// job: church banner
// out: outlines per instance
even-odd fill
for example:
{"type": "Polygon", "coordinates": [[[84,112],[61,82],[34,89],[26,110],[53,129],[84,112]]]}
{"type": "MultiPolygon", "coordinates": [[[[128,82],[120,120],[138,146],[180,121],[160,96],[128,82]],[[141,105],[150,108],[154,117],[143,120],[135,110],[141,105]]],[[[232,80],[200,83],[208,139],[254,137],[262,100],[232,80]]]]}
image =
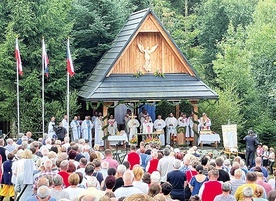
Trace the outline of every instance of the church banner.
{"type": "Polygon", "coordinates": [[[238,147],[237,142],[237,124],[234,124],[230,125],[222,125],[222,131],[223,137],[224,149],[232,151],[237,150],[238,147]]]}

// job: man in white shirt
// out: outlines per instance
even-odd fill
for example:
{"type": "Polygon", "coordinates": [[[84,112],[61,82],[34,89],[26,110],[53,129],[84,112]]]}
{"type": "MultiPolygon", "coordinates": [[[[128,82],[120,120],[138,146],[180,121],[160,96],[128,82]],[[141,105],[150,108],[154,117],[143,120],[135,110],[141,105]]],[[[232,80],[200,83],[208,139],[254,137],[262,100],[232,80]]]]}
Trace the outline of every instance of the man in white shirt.
{"type": "Polygon", "coordinates": [[[143,194],[143,192],[139,189],[133,186],[134,175],[132,171],[129,170],[125,172],[123,176],[124,186],[121,187],[115,190],[114,194],[115,194],[116,199],[119,199],[121,197],[127,197],[134,194],[139,194],[139,193],[143,194]]]}
{"type": "Polygon", "coordinates": [[[51,119],[48,125],[48,137],[51,139],[55,137],[56,139],[56,134],[54,130],[55,124],[55,117],[51,117],[51,119]]]}
{"type": "Polygon", "coordinates": [[[67,115],[64,115],[63,119],[61,123],[62,123],[62,127],[64,127],[67,131],[68,134],[69,132],[69,124],[67,119],[67,115]]]}
{"type": "Polygon", "coordinates": [[[164,157],[159,160],[158,164],[157,169],[159,172],[161,177],[160,181],[162,182],[166,182],[167,180],[167,173],[173,170],[174,169],[173,166],[174,158],[170,156],[170,150],[169,148],[165,148],[164,151],[164,157]]]}

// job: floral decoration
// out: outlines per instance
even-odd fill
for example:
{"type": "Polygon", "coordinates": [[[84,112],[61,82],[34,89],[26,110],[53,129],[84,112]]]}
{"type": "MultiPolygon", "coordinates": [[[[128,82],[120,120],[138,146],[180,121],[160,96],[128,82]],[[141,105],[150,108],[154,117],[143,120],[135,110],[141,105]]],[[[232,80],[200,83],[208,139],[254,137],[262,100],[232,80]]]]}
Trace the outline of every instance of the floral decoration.
{"type": "Polygon", "coordinates": [[[142,76],[146,74],[140,70],[137,70],[136,73],[135,72],[133,76],[137,78],[140,78],[138,77],[142,76]]]}
{"type": "Polygon", "coordinates": [[[158,137],[155,137],[149,136],[145,139],[145,143],[146,145],[149,144],[157,146],[160,146],[161,144],[161,142],[158,137]]]}
{"type": "Polygon", "coordinates": [[[164,73],[160,70],[157,70],[154,72],[154,76],[159,77],[163,77],[164,78],[165,77],[164,73]]]}
{"type": "Polygon", "coordinates": [[[138,141],[138,139],[136,135],[132,136],[132,138],[128,141],[132,144],[136,144],[138,141]]]}

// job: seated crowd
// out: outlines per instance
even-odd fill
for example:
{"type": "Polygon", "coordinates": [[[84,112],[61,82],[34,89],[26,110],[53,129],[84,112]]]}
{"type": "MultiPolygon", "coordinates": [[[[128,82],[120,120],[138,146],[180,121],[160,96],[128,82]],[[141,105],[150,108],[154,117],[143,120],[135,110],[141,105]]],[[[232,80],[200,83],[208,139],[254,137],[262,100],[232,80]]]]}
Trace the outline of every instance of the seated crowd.
{"type": "Polygon", "coordinates": [[[195,201],[214,201],[275,200],[276,196],[275,171],[273,179],[269,179],[267,169],[262,166],[262,157],[255,158],[255,167],[248,171],[243,159],[237,157],[230,161],[223,155],[215,157],[211,154],[201,154],[197,147],[193,147],[188,150],[174,149],[168,146],[161,150],[141,142],[139,149],[132,145],[129,152],[125,156],[122,163],[114,159],[112,151],[108,148],[103,152],[99,151],[99,146],[90,147],[89,143],[83,139],[70,142],[69,138],[65,137],[64,141],[50,139],[34,141],[29,131],[17,144],[13,139],[7,139],[5,144],[4,140],[0,138],[1,165],[0,172],[1,180],[0,201],[7,197],[11,200],[30,201],[56,201],[130,201],[139,200],[143,201],[152,200],[164,201],[175,200],[184,201],[188,200],[195,201]]]}

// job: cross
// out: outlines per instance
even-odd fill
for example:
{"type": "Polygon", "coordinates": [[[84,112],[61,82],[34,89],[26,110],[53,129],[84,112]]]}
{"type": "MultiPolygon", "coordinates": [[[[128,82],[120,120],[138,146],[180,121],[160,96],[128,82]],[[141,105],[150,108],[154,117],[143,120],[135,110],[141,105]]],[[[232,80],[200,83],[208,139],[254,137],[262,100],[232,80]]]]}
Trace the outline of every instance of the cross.
{"type": "Polygon", "coordinates": [[[130,116],[132,120],[136,118],[138,116],[135,116],[132,112],[132,115],[130,116]]]}

